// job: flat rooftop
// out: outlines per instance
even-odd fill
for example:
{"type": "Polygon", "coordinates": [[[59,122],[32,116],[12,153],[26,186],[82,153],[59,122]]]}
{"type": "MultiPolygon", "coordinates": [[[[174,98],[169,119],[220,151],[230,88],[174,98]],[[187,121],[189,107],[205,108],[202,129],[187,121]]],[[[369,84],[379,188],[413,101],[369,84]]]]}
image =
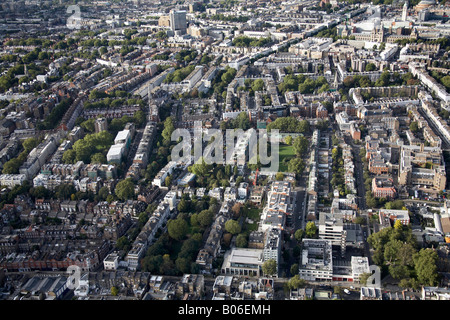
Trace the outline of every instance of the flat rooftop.
{"type": "Polygon", "coordinates": [[[262,262],[262,256],[263,250],[261,249],[233,249],[231,252],[229,260],[230,263],[243,264],[261,264],[262,262]]]}
{"type": "Polygon", "coordinates": [[[118,132],[115,138],[115,141],[124,140],[128,138],[130,133],[130,131],[128,130],[123,130],[118,132]]]}

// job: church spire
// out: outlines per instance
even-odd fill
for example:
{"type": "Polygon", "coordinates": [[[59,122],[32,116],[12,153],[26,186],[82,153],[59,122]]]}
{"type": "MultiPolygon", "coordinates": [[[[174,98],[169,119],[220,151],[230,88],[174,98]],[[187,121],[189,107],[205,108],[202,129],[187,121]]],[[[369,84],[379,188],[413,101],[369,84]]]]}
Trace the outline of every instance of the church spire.
{"type": "Polygon", "coordinates": [[[402,21],[406,21],[407,20],[408,10],[408,1],[406,0],[403,7],[402,16],[402,21]]]}

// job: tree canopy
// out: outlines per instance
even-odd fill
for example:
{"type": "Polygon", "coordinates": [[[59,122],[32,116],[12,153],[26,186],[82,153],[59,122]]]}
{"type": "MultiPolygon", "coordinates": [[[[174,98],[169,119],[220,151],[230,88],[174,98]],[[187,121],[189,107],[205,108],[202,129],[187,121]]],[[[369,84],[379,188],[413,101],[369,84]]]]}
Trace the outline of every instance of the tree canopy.
{"type": "Polygon", "coordinates": [[[188,231],[188,224],[184,219],[180,218],[176,219],[173,219],[169,220],[167,224],[169,236],[174,239],[179,241],[183,239],[186,235],[188,231]]]}
{"type": "Polygon", "coordinates": [[[275,260],[273,259],[269,259],[264,262],[262,266],[262,271],[263,271],[265,275],[272,275],[276,274],[277,270],[277,264],[275,260]]]}
{"type": "Polygon", "coordinates": [[[373,262],[379,266],[386,266],[391,276],[395,279],[402,280],[402,286],[407,286],[414,287],[418,285],[425,285],[429,286],[436,285],[438,280],[438,276],[436,264],[438,257],[435,250],[428,248],[423,248],[419,250],[415,239],[410,228],[404,226],[400,228],[398,225],[395,227],[388,227],[370,235],[367,240],[369,244],[374,250],[373,262]]]}
{"type": "Polygon", "coordinates": [[[241,229],[241,227],[237,221],[235,220],[229,219],[225,224],[225,230],[230,233],[234,235],[240,233],[241,229]]]}
{"type": "Polygon", "coordinates": [[[316,235],[318,229],[314,222],[310,221],[306,224],[305,233],[305,235],[309,238],[314,238],[316,235]]]}
{"type": "Polygon", "coordinates": [[[74,163],[80,161],[82,161],[87,164],[94,160],[95,162],[102,161],[102,162],[106,160],[104,156],[113,143],[114,141],[112,134],[107,131],[102,131],[98,133],[88,134],[82,139],[77,140],[74,144],[72,148],[64,152],[62,160],[66,163],[74,163]],[[100,153],[103,156],[97,155],[92,159],[93,155],[100,153]]]}
{"type": "Polygon", "coordinates": [[[305,120],[297,120],[296,118],[290,117],[280,117],[275,120],[267,125],[267,130],[269,131],[273,129],[277,129],[281,132],[290,133],[309,133],[310,129],[309,121],[305,120]]]}
{"type": "Polygon", "coordinates": [[[134,189],[134,184],[131,178],[127,178],[129,179],[122,180],[118,182],[115,189],[115,193],[118,198],[122,200],[124,200],[133,199],[135,194],[134,189]]]}

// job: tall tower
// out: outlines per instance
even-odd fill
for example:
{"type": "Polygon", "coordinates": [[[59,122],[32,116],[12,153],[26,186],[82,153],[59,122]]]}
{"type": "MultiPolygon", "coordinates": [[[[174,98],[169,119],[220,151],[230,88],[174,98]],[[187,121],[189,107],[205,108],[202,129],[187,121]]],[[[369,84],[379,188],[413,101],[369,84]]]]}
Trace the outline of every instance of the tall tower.
{"type": "Polygon", "coordinates": [[[171,30],[175,33],[179,33],[181,35],[186,34],[187,29],[186,12],[185,10],[180,11],[178,10],[171,10],[169,14],[170,22],[170,26],[171,30]]]}
{"type": "Polygon", "coordinates": [[[101,132],[102,131],[106,131],[108,126],[107,125],[107,119],[105,118],[97,118],[94,123],[95,131],[97,133],[101,132]]]}
{"type": "Polygon", "coordinates": [[[408,13],[408,1],[405,1],[403,8],[402,15],[402,21],[406,21],[408,13]]]}

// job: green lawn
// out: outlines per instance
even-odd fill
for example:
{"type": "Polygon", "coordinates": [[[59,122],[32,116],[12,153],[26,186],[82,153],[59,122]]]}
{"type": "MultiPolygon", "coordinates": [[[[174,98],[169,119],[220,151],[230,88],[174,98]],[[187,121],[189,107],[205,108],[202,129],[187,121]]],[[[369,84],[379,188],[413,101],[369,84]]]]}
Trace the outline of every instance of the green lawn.
{"type": "Polygon", "coordinates": [[[279,147],[279,172],[284,172],[288,171],[288,167],[287,162],[292,158],[296,155],[295,154],[294,147],[289,145],[284,144],[280,144],[279,147]],[[286,161],[282,160],[286,159],[286,161]],[[283,163],[284,162],[285,162],[287,163],[283,163]]]}
{"type": "Polygon", "coordinates": [[[245,223],[244,230],[245,231],[249,233],[252,231],[256,231],[258,228],[260,217],[262,210],[258,208],[252,208],[247,211],[246,217],[252,220],[253,220],[253,224],[245,223]]]}

